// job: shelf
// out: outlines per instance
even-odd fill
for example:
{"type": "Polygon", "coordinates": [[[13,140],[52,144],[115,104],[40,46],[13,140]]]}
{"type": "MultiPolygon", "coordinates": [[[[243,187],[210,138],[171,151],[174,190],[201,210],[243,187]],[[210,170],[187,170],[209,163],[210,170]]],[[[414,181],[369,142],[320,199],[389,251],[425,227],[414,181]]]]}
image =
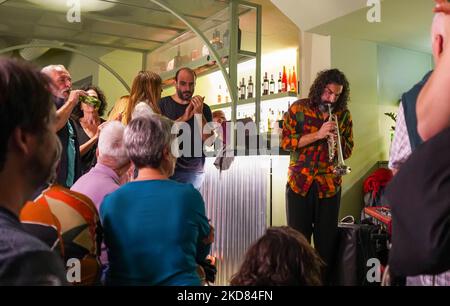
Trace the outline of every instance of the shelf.
{"type": "MultiPolygon", "coordinates": [[[[277,93],[269,95],[265,95],[261,96],[261,102],[285,98],[298,98],[298,97],[297,93],[293,92],[284,92],[282,93],[277,93]]],[[[223,109],[229,107],[231,107],[231,102],[227,103],[224,103],[212,105],[210,106],[211,110],[223,109]]],[[[237,104],[238,106],[241,105],[245,105],[255,103],[255,98],[251,98],[249,99],[239,100],[237,104]]]]}
{"type": "MultiPolygon", "coordinates": [[[[175,75],[177,70],[182,67],[186,67],[190,68],[195,71],[197,76],[201,76],[202,74],[211,73],[219,70],[219,68],[211,54],[206,56],[203,56],[193,61],[188,62],[184,63],[180,66],[175,68],[172,70],[159,73],[162,80],[163,87],[168,87],[173,85],[175,75]]],[[[254,54],[253,52],[241,50],[238,55],[238,63],[241,63],[250,60],[254,58],[254,54]]],[[[222,64],[227,64],[229,54],[228,49],[223,48],[217,51],[222,61],[222,64]]]]}

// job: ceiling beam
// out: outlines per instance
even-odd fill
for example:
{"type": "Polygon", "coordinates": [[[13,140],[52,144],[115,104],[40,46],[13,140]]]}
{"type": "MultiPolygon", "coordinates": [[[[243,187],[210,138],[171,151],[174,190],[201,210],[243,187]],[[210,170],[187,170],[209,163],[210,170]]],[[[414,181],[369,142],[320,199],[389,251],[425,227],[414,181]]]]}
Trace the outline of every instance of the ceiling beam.
{"type": "Polygon", "coordinates": [[[162,29],[174,31],[178,33],[179,33],[183,32],[187,30],[187,28],[172,26],[167,26],[159,24],[143,22],[140,22],[131,20],[131,21],[124,18],[116,17],[110,17],[97,14],[93,13],[83,13],[83,17],[86,16],[91,18],[91,19],[100,21],[113,23],[118,24],[128,24],[141,26],[145,27],[149,27],[162,29]]]}
{"type": "MultiPolygon", "coordinates": [[[[100,21],[113,23],[118,24],[127,24],[148,27],[152,27],[162,29],[166,29],[174,31],[180,33],[188,29],[184,27],[171,26],[167,26],[159,24],[143,22],[140,22],[132,20],[128,20],[124,18],[103,16],[102,15],[90,12],[82,12],[82,19],[86,16],[92,20],[96,20],[100,21]]],[[[36,11],[48,14],[55,16],[60,16],[61,12],[53,11],[37,6],[32,6],[28,4],[13,2],[13,1],[8,3],[5,7],[16,8],[22,10],[36,11]]],[[[4,0],[5,2],[0,2],[0,5],[4,3],[10,0],[4,0]]],[[[117,4],[122,4],[121,2],[117,4]]],[[[145,8],[144,6],[140,8],[145,8]]]]}
{"type": "MultiPolygon", "coordinates": [[[[146,9],[159,12],[168,14],[172,15],[171,13],[163,9],[156,8],[152,8],[147,6],[143,6],[139,5],[126,3],[118,1],[106,0],[98,0],[104,2],[117,4],[126,6],[138,8],[142,9],[146,9]]],[[[200,16],[196,15],[186,14],[182,14],[186,17],[196,19],[205,20],[207,17],[200,16]]],[[[186,1],[190,1],[188,0],[183,0],[186,1]]]]}
{"type": "MultiPolygon", "coordinates": [[[[137,52],[141,53],[147,51],[149,50],[147,49],[142,49],[129,47],[125,47],[122,45],[111,44],[93,43],[75,39],[67,40],[68,39],[63,39],[52,37],[48,37],[44,35],[34,35],[31,37],[24,34],[15,34],[14,32],[14,37],[18,37],[26,39],[39,39],[53,41],[57,41],[66,44],[72,44],[86,46],[95,46],[102,47],[110,49],[117,49],[127,51],[137,52]]],[[[6,36],[7,35],[11,35],[12,33],[10,32],[4,32],[0,31],[1,34],[6,36]]]]}

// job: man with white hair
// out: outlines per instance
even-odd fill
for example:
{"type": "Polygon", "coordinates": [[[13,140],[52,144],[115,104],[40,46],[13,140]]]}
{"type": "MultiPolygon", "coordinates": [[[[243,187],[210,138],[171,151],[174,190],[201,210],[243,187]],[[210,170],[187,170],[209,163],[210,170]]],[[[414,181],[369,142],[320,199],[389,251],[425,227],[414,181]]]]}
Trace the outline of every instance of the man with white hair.
{"type": "Polygon", "coordinates": [[[108,194],[118,189],[123,181],[123,178],[130,166],[130,162],[125,149],[123,141],[123,135],[125,127],[118,121],[111,121],[106,123],[101,129],[98,142],[97,155],[97,164],[89,172],[84,175],[72,186],[71,190],[84,194],[91,199],[99,210],[104,197],[108,194]]]}
{"type": "MultiPolygon", "coordinates": [[[[97,154],[97,164],[89,172],[85,174],[72,186],[71,190],[84,194],[92,200],[99,212],[99,210],[105,196],[115,191],[126,181],[124,178],[130,166],[130,161],[127,155],[123,140],[123,137],[125,128],[120,121],[108,121],[102,126],[98,141],[97,154]]],[[[100,261],[103,266],[103,271],[107,270],[108,259],[106,246],[102,243],[100,261]]]]}
{"type": "Polygon", "coordinates": [[[50,88],[55,100],[55,104],[57,109],[55,125],[58,136],[62,144],[63,148],[62,154],[57,176],[57,183],[66,187],[69,189],[81,174],[81,168],[79,146],[76,133],[74,127],[74,123],[71,122],[70,116],[74,108],[79,102],[79,97],[87,94],[81,90],[72,90],[72,80],[70,75],[66,68],[62,65],[50,65],[43,68],[41,72],[47,75],[52,81],[50,88]]]}
{"type": "MultiPolygon", "coordinates": [[[[409,91],[402,96],[402,101],[399,107],[395,133],[390,153],[389,166],[395,175],[404,163],[408,160],[410,156],[419,145],[423,143],[423,135],[418,133],[418,123],[416,111],[416,106],[420,92],[427,82],[433,72],[429,71],[420,83],[417,84],[409,91]]],[[[431,33],[432,47],[432,52],[436,68],[442,61],[444,49],[448,44],[449,35],[445,25],[450,23],[450,17],[443,14],[436,14],[433,20],[431,33]]],[[[450,285],[450,271],[437,275],[420,275],[411,277],[407,277],[407,285],[450,285]]],[[[394,207],[393,208],[393,218],[396,217],[394,207]]],[[[433,109],[432,111],[442,112],[442,110],[433,109]]],[[[408,210],[408,214],[413,213],[408,210]]],[[[397,220],[398,223],[403,220],[397,220]]],[[[401,219],[401,216],[396,219],[401,219]]]]}

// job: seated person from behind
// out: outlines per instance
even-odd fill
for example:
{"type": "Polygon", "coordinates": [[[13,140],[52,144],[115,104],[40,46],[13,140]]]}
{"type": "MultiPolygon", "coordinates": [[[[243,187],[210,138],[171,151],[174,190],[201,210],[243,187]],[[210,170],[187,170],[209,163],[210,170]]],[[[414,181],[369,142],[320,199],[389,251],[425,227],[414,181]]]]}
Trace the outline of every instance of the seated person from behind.
{"type": "Polygon", "coordinates": [[[100,213],[105,235],[105,243],[108,250],[109,269],[106,275],[106,285],[200,285],[201,281],[197,273],[197,264],[203,261],[209,252],[211,243],[210,230],[202,196],[192,185],[175,182],[168,179],[173,173],[176,160],[171,151],[171,144],[176,135],[171,134],[172,121],[156,114],[132,119],[125,130],[124,140],[128,155],[138,171],[137,179],[122,186],[114,192],[106,196],[100,208],[100,213]]]}
{"type": "Polygon", "coordinates": [[[287,226],[269,228],[264,235],[251,246],[247,252],[240,270],[232,277],[230,284],[234,286],[311,286],[322,285],[321,275],[324,264],[316,252],[301,233],[287,226]]]}
{"type": "Polygon", "coordinates": [[[123,137],[125,128],[119,121],[111,121],[104,124],[99,137],[97,153],[97,162],[94,168],[80,178],[71,188],[71,190],[81,193],[89,197],[94,203],[98,210],[105,196],[119,188],[122,182],[126,181],[125,176],[130,165],[130,161],[127,155],[123,141],[123,137]]]}
{"type": "MultiPolygon", "coordinates": [[[[111,121],[104,124],[99,137],[97,152],[97,164],[87,173],[82,176],[71,188],[71,190],[85,195],[91,199],[99,212],[100,206],[105,196],[116,190],[124,183],[128,181],[127,171],[130,167],[130,162],[125,149],[123,141],[123,136],[125,127],[118,121],[111,121]]],[[[102,243],[102,249],[100,261],[105,266],[108,262],[106,247],[102,243]]]]}
{"type": "MultiPolygon", "coordinates": [[[[99,259],[102,236],[98,213],[95,206],[89,198],[82,194],[75,192],[56,184],[51,184],[33,202],[27,202],[20,213],[20,219],[25,230],[45,243],[62,258],[70,276],[67,280],[75,285],[91,285],[98,284],[100,273],[100,264],[99,259]],[[80,270],[76,272],[76,265],[70,259],[79,259],[80,270]]],[[[50,181],[55,182],[57,161],[55,165],[54,176],[50,181]]],[[[58,161],[61,154],[61,145],[59,145],[58,161]]]]}

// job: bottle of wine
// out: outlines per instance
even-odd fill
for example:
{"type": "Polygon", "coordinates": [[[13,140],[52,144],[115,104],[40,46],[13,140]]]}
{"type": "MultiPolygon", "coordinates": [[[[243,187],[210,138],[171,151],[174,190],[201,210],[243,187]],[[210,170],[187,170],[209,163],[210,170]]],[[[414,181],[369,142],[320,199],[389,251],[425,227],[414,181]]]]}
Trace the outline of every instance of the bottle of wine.
{"type": "Polygon", "coordinates": [[[273,123],[271,116],[272,115],[272,111],[269,107],[269,110],[267,114],[267,131],[270,133],[272,131],[273,123]]]}
{"type": "Polygon", "coordinates": [[[293,67],[292,77],[291,78],[291,82],[290,91],[296,93],[297,91],[297,80],[295,71],[295,67],[293,67]]]}
{"type": "Polygon", "coordinates": [[[291,80],[292,76],[291,69],[289,69],[288,78],[287,92],[288,91],[292,90],[291,89],[291,80]]]}
{"type": "Polygon", "coordinates": [[[267,76],[267,72],[266,71],[264,76],[263,83],[263,95],[268,95],[269,91],[269,81],[267,76]]]}
{"type": "Polygon", "coordinates": [[[181,67],[182,65],[182,59],[181,55],[180,46],[178,46],[177,50],[177,54],[174,58],[174,68],[181,67]]]}
{"type": "Polygon", "coordinates": [[[247,98],[253,98],[253,87],[252,76],[249,76],[249,80],[247,88],[247,98]]]}
{"type": "Polygon", "coordinates": [[[228,89],[226,86],[225,93],[225,103],[229,103],[230,102],[230,98],[228,90],[228,89]]]}
{"type": "Polygon", "coordinates": [[[243,77],[242,80],[240,87],[240,99],[245,99],[246,97],[246,91],[245,80],[243,77]]]}
{"type": "Polygon", "coordinates": [[[222,90],[221,85],[219,85],[219,89],[217,98],[217,102],[218,104],[222,103],[222,90]]]}
{"type": "Polygon", "coordinates": [[[288,81],[287,78],[286,70],[285,66],[283,66],[282,83],[282,92],[287,92],[288,81]]]}
{"type": "Polygon", "coordinates": [[[282,83],[282,74],[280,71],[279,75],[278,84],[278,93],[281,93],[282,91],[283,86],[282,83]]]}
{"type": "Polygon", "coordinates": [[[275,92],[275,83],[273,78],[273,74],[272,73],[271,78],[269,86],[269,90],[270,94],[274,94],[275,92]]]}

